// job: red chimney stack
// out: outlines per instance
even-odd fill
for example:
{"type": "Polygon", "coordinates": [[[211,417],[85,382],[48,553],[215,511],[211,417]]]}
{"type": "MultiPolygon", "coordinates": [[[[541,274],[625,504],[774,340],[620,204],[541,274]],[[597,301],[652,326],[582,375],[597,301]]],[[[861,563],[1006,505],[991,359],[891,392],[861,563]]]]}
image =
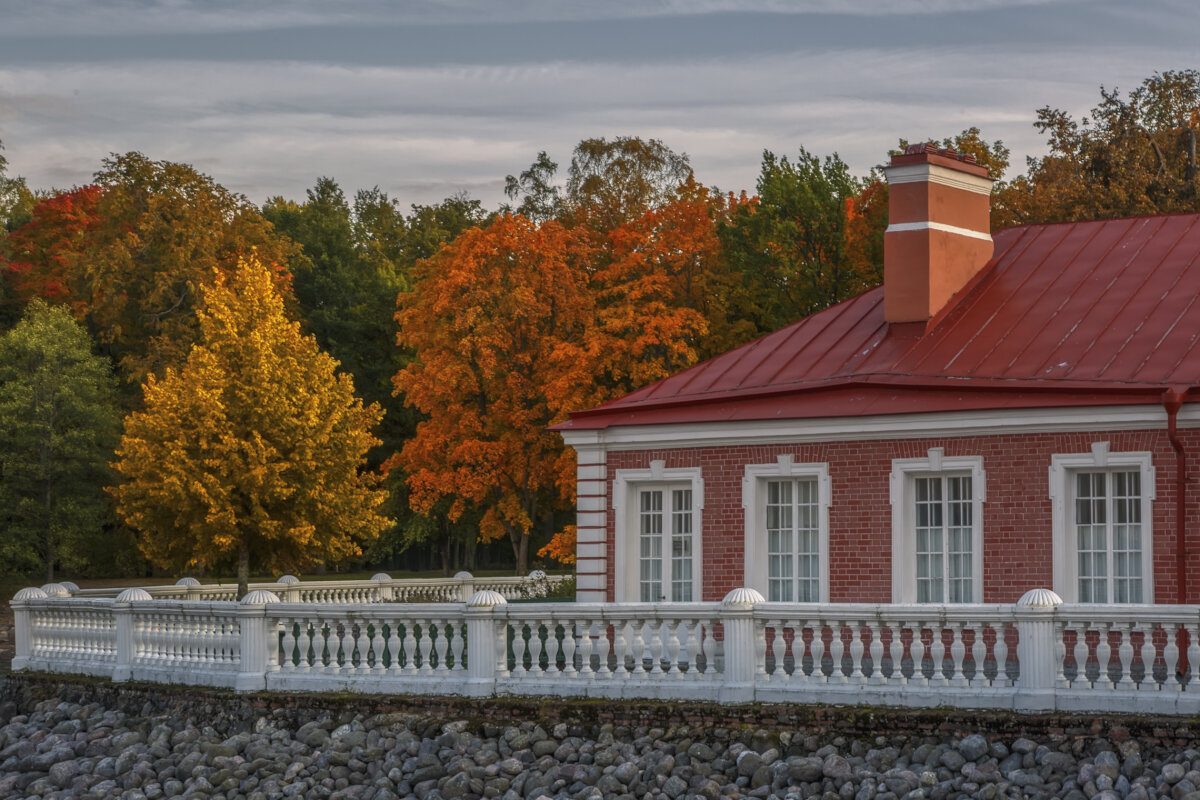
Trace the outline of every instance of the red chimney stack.
{"type": "Polygon", "coordinates": [[[885,170],[889,185],[889,225],[885,233],[884,298],[886,322],[925,322],[934,316],[990,259],[994,248],[990,233],[990,195],[992,183],[985,168],[975,163],[974,155],[956,153],[953,148],[940,148],[932,142],[909,146],[903,154],[894,156],[885,170]]]}

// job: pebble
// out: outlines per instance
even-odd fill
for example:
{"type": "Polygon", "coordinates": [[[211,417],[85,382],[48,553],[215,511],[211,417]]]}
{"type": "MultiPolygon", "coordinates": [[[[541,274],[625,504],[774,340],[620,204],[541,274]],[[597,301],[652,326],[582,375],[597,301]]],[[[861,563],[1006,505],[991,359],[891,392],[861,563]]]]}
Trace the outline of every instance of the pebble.
{"type": "Polygon", "coordinates": [[[19,702],[0,697],[0,798],[159,800],[181,796],[198,800],[282,800],[320,798],[335,800],[480,800],[723,800],[740,797],[767,800],[918,800],[1064,797],[1073,800],[1147,799],[1200,800],[1200,751],[1164,752],[1129,741],[1040,742],[972,734],[940,741],[901,734],[862,741],[787,731],[745,733],[718,728],[702,729],[520,724],[436,720],[406,713],[374,714],[321,710],[239,716],[214,704],[206,715],[154,714],[149,702],[140,714],[57,700],[19,702]]]}

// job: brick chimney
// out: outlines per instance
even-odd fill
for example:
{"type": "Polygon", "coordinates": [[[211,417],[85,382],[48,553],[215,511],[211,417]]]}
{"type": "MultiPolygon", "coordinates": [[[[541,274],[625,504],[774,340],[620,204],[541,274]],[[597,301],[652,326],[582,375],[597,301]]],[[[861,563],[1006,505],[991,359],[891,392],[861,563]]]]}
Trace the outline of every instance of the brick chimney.
{"type": "Polygon", "coordinates": [[[932,143],[910,145],[902,155],[895,155],[886,170],[889,187],[889,225],[885,232],[884,297],[885,318],[888,323],[925,322],[938,313],[961,288],[986,265],[992,256],[993,244],[990,234],[990,196],[992,180],[971,154],[957,154],[953,148],[940,148],[932,143]]]}

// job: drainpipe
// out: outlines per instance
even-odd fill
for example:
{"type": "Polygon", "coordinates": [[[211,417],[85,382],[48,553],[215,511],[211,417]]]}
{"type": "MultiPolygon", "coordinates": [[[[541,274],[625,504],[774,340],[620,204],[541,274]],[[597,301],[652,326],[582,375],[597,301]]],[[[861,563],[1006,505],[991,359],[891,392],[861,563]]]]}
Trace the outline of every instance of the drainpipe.
{"type": "Polygon", "coordinates": [[[1176,455],[1176,488],[1175,493],[1176,499],[1177,581],[1177,593],[1176,602],[1181,605],[1186,603],[1187,597],[1186,577],[1188,553],[1186,539],[1186,489],[1187,485],[1186,464],[1186,455],[1178,436],[1177,425],[1177,414],[1182,406],[1188,391],[1187,387],[1176,387],[1163,392],[1162,404],[1167,414],[1167,431],[1168,439],[1176,455]]]}

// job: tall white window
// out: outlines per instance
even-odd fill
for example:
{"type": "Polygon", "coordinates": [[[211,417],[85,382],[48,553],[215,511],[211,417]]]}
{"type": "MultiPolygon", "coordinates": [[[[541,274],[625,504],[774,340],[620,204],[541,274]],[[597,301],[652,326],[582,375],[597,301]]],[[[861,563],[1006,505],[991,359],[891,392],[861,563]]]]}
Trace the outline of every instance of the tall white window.
{"type": "Polygon", "coordinates": [[[693,601],[693,505],[691,488],[686,486],[639,487],[639,600],[643,602],[656,602],[668,599],[673,602],[689,602],[693,601]]]}
{"type": "Polygon", "coordinates": [[[947,603],[976,603],[982,601],[982,505],[985,499],[985,475],[980,457],[945,457],[941,448],[931,448],[925,458],[894,459],[891,477],[891,499],[893,511],[892,593],[894,602],[947,603]]]}
{"type": "Polygon", "coordinates": [[[1068,602],[1095,603],[1152,603],[1151,536],[1151,503],[1154,498],[1154,472],[1150,453],[1109,453],[1107,441],[1093,444],[1091,453],[1053,456],[1050,472],[1051,496],[1054,503],[1054,589],[1068,602]]]}
{"type": "Polygon", "coordinates": [[[691,602],[701,599],[701,516],[703,505],[703,483],[699,468],[664,468],[664,462],[655,460],[649,470],[616,470],[613,487],[615,549],[615,597],[618,602],[691,602]]]}
{"type": "Polygon", "coordinates": [[[791,456],[783,455],[773,464],[747,465],[743,484],[743,504],[746,518],[745,585],[762,591],[769,601],[792,602],[828,602],[828,510],[830,502],[829,469],[825,463],[796,464],[791,456]]]}

